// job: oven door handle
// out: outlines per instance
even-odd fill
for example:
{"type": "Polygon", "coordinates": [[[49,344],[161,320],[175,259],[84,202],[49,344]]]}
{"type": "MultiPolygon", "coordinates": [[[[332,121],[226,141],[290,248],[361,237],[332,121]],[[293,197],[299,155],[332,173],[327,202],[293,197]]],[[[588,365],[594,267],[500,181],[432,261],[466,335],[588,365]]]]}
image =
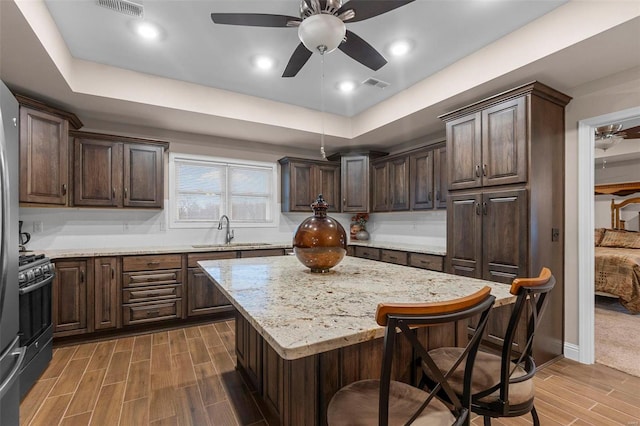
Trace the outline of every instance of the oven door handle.
{"type": "Polygon", "coordinates": [[[19,289],[19,295],[21,296],[25,294],[27,294],[49,284],[53,280],[54,276],[53,274],[46,279],[40,282],[26,287],[20,288],[19,289]]]}
{"type": "Polygon", "coordinates": [[[19,344],[19,337],[16,337],[6,352],[0,355],[0,359],[4,359],[8,355],[18,358],[8,375],[4,382],[0,384],[0,401],[4,396],[5,394],[19,376],[19,372],[26,354],[27,347],[25,346],[16,348],[15,351],[13,348],[19,344]],[[8,354],[9,350],[12,353],[8,354]]]}

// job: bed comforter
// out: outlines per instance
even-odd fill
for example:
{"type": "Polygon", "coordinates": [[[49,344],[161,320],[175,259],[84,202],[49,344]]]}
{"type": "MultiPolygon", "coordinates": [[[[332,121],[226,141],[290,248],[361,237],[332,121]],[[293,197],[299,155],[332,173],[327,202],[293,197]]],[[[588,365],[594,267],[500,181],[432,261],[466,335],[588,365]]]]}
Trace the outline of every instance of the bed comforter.
{"type": "Polygon", "coordinates": [[[595,247],[595,290],[609,293],[618,296],[622,305],[627,309],[633,313],[640,313],[640,249],[617,248],[603,247],[595,247]]]}

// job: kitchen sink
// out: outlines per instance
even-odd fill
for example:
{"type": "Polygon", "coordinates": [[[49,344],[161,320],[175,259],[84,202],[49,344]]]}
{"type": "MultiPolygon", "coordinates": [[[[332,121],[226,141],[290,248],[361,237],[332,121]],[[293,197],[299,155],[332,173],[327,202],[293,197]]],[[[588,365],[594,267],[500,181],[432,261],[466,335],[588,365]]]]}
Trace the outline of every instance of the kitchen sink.
{"type": "Polygon", "coordinates": [[[213,244],[200,244],[192,245],[193,248],[212,248],[227,247],[250,246],[265,246],[272,245],[269,243],[244,243],[238,242],[236,243],[231,243],[227,244],[223,243],[213,244]]]}

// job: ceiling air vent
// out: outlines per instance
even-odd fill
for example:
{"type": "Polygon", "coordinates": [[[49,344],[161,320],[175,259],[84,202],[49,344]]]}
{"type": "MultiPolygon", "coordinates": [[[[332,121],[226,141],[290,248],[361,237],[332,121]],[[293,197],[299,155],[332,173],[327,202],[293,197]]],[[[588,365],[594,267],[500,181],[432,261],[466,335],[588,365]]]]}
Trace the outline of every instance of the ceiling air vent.
{"type": "Polygon", "coordinates": [[[380,88],[383,89],[389,86],[391,84],[374,78],[369,78],[363,82],[363,85],[367,85],[380,88]]]}
{"type": "Polygon", "coordinates": [[[97,0],[98,5],[102,6],[117,12],[128,15],[136,17],[142,17],[143,13],[143,8],[142,4],[133,1],[127,0],[97,0]]]}

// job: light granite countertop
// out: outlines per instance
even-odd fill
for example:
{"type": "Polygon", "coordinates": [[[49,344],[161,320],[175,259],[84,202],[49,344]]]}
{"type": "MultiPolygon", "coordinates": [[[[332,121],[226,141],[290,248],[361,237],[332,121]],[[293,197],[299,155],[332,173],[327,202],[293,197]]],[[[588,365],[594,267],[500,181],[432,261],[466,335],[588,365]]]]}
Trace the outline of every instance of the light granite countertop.
{"type": "Polygon", "coordinates": [[[296,359],[377,338],[383,336],[385,330],[375,322],[375,311],[379,302],[404,302],[441,301],[469,295],[487,285],[491,287],[496,300],[495,306],[513,303],[515,297],[510,294],[508,285],[353,257],[345,257],[341,263],[325,274],[315,274],[301,264],[294,255],[285,256],[207,261],[197,262],[238,310],[266,340],[283,359],[296,359]]]}
{"type": "Polygon", "coordinates": [[[348,245],[361,246],[375,248],[395,250],[418,253],[446,256],[446,247],[431,245],[397,243],[387,242],[377,242],[357,240],[350,240],[348,245]]]}
{"type": "Polygon", "coordinates": [[[114,248],[93,248],[71,249],[45,250],[36,250],[32,253],[43,253],[52,259],[56,259],[80,257],[114,256],[127,255],[151,255],[156,254],[189,253],[227,251],[263,249],[274,249],[291,248],[293,244],[289,243],[277,242],[279,243],[233,243],[230,245],[221,244],[205,245],[163,246],[132,247],[114,248]]]}

